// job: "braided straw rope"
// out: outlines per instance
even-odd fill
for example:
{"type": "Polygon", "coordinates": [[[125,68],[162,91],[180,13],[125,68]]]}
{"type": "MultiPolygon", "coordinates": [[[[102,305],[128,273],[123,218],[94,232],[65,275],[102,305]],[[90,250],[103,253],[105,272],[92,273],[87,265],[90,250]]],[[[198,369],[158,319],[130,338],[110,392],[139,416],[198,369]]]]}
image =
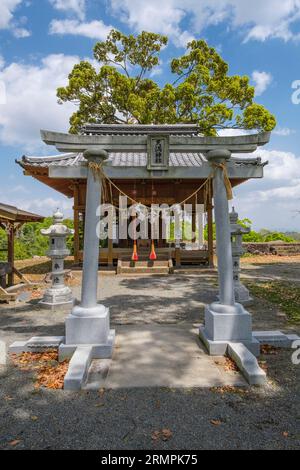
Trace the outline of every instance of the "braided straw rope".
{"type": "MultiPolygon", "coordinates": [[[[113,198],[112,193],[112,186],[121,194],[131,201],[134,205],[140,205],[140,202],[134,199],[119,188],[105,173],[103,169],[103,163],[89,162],[88,167],[92,170],[95,180],[98,180],[102,187],[104,200],[107,200],[108,193],[107,182],[109,183],[109,188],[111,203],[113,198]]],[[[195,196],[204,188],[204,193],[210,195],[211,191],[211,185],[210,183],[215,174],[215,170],[212,171],[206,180],[190,195],[177,205],[183,205],[189,200],[195,196]]],[[[226,163],[213,163],[213,167],[223,170],[224,182],[226,189],[227,199],[232,201],[233,197],[232,188],[228,175],[226,163]]],[[[143,205],[145,207],[150,208],[149,206],[143,205]]]]}
{"type": "Polygon", "coordinates": [[[215,168],[221,169],[223,173],[224,182],[226,190],[227,198],[228,200],[232,200],[233,199],[233,195],[231,183],[229,179],[226,163],[214,163],[211,165],[215,168]]]}

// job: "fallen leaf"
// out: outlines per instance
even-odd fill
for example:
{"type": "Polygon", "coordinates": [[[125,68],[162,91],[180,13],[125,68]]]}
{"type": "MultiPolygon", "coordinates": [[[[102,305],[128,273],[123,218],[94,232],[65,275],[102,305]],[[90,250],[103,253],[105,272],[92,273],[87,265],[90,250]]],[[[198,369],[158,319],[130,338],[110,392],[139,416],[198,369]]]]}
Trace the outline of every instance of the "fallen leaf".
{"type": "Polygon", "coordinates": [[[165,441],[169,440],[173,435],[172,431],[169,429],[163,429],[162,432],[162,439],[165,441]]]}
{"type": "Polygon", "coordinates": [[[210,423],[215,426],[220,426],[222,424],[220,420],[211,420],[210,423]]]}
{"type": "Polygon", "coordinates": [[[33,421],[37,421],[38,419],[38,417],[36,416],[31,416],[31,420],[33,421]]]}
{"type": "Polygon", "coordinates": [[[160,431],[154,431],[152,434],[152,440],[156,441],[160,439],[161,433],[160,431]]]}
{"type": "Polygon", "coordinates": [[[258,363],[262,370],[265,370],[263,371],[268,372],[268,365],[266,361],[258,361],[258,363]]]}
{"type": "Polygon", "coordinates": [[[58,351],[51,349],[41,353],[35,353],[27,352],[20,354],[11,356],[14,365],[19,367],[22,372],[38,371],[37,372],[35,388],[43,387],[51,389],[63,389],[64,382],[64,378],[67,372],[69,363],[67,360],[61,363],[58,360],[58,351]]]}
{"type": "Polygon", "coordinates": [[[285,431],[285,432],[282,433],[283,437],[288,437],[289,435],[289,433],[285,431]]]}
{"type": "Polygon", "coordinates": [[[153,432],[152,435],[152,439],[153,441],[157,441],[161,439],[164,441],[170,440],[173,435],[172,431],[169,429],[161,429],[163,430],[158,430],[153,432]]]}
{"type": "Polygon", "coordinates": [[[225,363],[224,367],[226,372],[232,371],[236,372],[240,371],[239,370],[236,364],[231,358],[227,357],[225,357],[225,363]]]}
{"type": "Polygon", "coordinates": [[[23,441],[20,440],[14,440],[10,442],[9,441],[9,445],[13,447],[17,445],[21,442],[23,441]]]}
{"type": "Polygon", "coordinates": [[[261,346],[261,354],[268,355],[278,355],[280,351],[280,348],[272,346],[273,345],[263,344],[261,346]]]}
{"type": "Polygon", "coordinates": [[[246,388],[231,386],[221,386],[219,387],[211,387],[210,390],[212,392],[222,394],[228,393],[244,395],[249,393],[249,390],[246,388]]]}

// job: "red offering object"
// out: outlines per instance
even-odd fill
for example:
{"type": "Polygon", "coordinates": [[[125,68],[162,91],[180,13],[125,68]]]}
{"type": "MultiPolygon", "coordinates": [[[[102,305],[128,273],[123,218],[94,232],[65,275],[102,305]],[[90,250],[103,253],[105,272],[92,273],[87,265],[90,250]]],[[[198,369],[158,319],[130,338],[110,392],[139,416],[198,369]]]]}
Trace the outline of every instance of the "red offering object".
{"type": "Polygon", "coordinates": [[[139,259],[137,249],[137,243],[135,239],[133,249],[132,259],[131,257],[132,261],[138,261],[139,259]]]}
{"type": "Polygon", "coordinates": [[[154,240],[152,240],[151,249],[151,251],[149,259],[152,261],[156,260],[157,258],[156,252],[155,251],[155,247],[154,240]]]}

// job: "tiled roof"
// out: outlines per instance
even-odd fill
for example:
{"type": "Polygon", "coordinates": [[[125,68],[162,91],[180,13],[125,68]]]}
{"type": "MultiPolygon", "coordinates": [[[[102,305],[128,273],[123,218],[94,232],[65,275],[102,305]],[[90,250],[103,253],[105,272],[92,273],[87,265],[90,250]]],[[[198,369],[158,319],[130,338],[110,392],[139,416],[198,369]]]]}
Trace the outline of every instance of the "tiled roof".
{"type": "MultiPolygon", "coordinates": [[[[56,166],[63,167],[73,167],[85,165],[86,161],[82,153],[71,153],[67,154],[61,154],[56,156],[36,157],[31,157],[23,156],[22,161],[17,161],[21,166],[26,167],[25,166],[47,168],[56,166]]],[[[108,160],[113,167],[147,167],[147,152],[122,152],[114,153],[110,152],[108,160]]],[[[208,162],[202,153],[170,153],[169,164],[170,167],[199,167],[208,162]]],[[[267,163],[262,163],[260,157],[246,157],[244,156],[240,158],[236,157],[232,157],[231,161],[237,165],[260,165],[264,166],[267,163]]]]}
{"type": "MultiPolygon", "coordinates": [[[[56,166],[80,166],[86,162],[86,161],[81,152],[77,154],[62,154],[57,156],[39,157],[30,157],[24,156],[21,162],[17,162],[23,166],[40,167],[44,167],[46,168],[56,166]]],[[[113,167],[147,167],[147,153],[139,152],[141,153],[129,153],[119,152],[117,153],[109,153],[109,158],[108,160],[113,167]]],[[[170,153],[170,167],[184,167],[201,166],[205,160],[204,156],[199,153],[170,153]]]]}

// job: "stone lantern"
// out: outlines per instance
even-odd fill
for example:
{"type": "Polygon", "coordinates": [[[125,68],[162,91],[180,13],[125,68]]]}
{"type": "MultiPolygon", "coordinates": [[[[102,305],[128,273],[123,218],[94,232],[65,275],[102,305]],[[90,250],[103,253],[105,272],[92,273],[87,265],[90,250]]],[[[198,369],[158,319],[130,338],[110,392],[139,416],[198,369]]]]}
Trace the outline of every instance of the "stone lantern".
{"type": "Polygon", "coordinates": [[[233,270],[234,287],[235,297],[236,301],[245,305],[249,305],[253,300],[249,295],[248,289],[241,283],[240,278],[240,274],[241,270],[240,265],[240,258],[244,253],[245,251],[242,245],[243,235],[250,232],[250,228],[246,228],[241,226],[238,222],[238,214],[233,207],[229,217],[230,217],[231,242],[232,246],[233,270]]]}
{"type": "Polygon", "coordinates": [[[66,246],[66,238],[74,233],[74,231],[63,224],[64,216],[58,209],[53,216],[53,224],[47,229],[42,229],[40,234],[49,237],[49,248],[47,255],[52,261],[52,270],[51,274],[52,286],[45,291],[41,304],[52,307],[62,305],[73,304],[73,296],[72,291],[69,287],[65,285],[65,275],[67,271],[64,268],[64,259],[71,253],[66,246]]]}

